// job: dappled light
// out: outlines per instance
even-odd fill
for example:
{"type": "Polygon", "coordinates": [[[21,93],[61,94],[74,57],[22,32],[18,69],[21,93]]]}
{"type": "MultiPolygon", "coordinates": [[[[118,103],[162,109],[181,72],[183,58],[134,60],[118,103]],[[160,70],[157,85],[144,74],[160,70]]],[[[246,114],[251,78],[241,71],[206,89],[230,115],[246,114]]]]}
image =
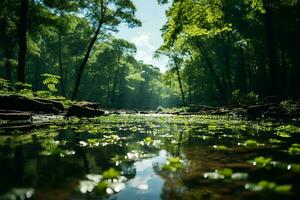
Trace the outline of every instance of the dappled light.
{"type": "Polygon", "coordinates": [[[148,200],[243,199],[300,199],[300,58],[299,54],[300,38],[300,0],[0,0],[0,200],[135,200],[144,199],[148,200]]]}

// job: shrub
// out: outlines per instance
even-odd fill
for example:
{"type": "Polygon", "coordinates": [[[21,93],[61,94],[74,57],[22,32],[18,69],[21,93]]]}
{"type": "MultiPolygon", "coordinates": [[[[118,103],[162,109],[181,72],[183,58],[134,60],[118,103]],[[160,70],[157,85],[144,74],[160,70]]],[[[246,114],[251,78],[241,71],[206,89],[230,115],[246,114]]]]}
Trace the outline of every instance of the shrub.
{"type": "Polygon", "coordinates": [[[232,104],[241,105],[252,105],[257,104],[259,100],[259,96],[255,93],[252,91],[248,93],[243,93],[239,90],[234,90],[236,91],[232,92],[232,96],[231,100],[232,104]]]}

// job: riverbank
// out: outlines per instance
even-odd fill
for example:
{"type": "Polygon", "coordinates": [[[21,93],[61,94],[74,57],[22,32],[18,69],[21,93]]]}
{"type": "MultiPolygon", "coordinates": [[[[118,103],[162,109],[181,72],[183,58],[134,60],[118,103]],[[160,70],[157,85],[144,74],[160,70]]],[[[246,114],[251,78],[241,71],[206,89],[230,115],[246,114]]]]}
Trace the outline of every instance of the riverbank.
{"type": "Polygon", "coordinates": [[[119,110],[113,109],[103,109],[98,103],[82,101],[83,102],[73,102],[67,105],[59,101],[51,99],[33,98],[17,95],[0,95],[0,129],[5,130],[28,130],[43,126],[51,125],[52,121],[63,120],[70,117],[86,118],[114,114],[158,114],[181,115],[226,115],[244,118],[250,120],[259,120],[264,119],[282,121],[287,121],[300,122],[300,100],[287,100],[277,97],[270,97],[263,99],[258,105],[229,105],[217,107],[213,107],[204,105],[191,105],[187,107],[165,108],[161,107],[154,111],[119,110]]]}

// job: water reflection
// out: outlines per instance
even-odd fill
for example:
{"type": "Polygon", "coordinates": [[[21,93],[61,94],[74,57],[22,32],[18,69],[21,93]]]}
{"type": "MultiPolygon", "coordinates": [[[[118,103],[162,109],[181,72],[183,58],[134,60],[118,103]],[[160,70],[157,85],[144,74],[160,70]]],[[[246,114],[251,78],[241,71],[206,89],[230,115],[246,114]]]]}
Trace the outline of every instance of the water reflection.
{"type": "Polygon", "coordinates": [[[287,149],[295,142],[300,143],[300,138],[293,134],[288,138],[277,137],[273,129],[262,130],[252,129],[252,124],[247,124],[243,121],[230,120],[218,121],[202,121],[194,117],[148,116],[117,116],[113,118],[101,118],[101,121],[79,123],[75,125],[62,127],[54,130],[50,128],[34,131],[5,139],[0,138],[0,195],[5,199],[9,199],[2,194],[14,195],[19,198],[31,194],[34,199],[42,200],[79,199],[87,200],[94,199],[147,199],[151,200],[162,199],[170,200],[179,199],[251,199],[255,198],[282,199],[297,199],[300,195],[300,185],[298,181],[300,177],[300,164],[299,171],[295,170],[300,160],[298,155],[289,155],[287,149]],[[267,180],[270,186],[274,182],[279,185],[292,184],[293,189],[286,194],[278,194],[273,191],[258,193],[244,189],[247,183],[256,183],[262,180],[267,180]],[[231,180],[229,175],[221,175],[222,179],[214,180],[202,176],[209,171],[228,169],[238,174],[246,174],[247,179],[239,180],[231,180]],[[259,156],[270,157],[278,163],[277,167],[269,165],[261,168],[254,166],[249,161],[259,156]],[[86,186],[87,190],[79,190],[80,183],[91,184],[86,186]],[[172,157],[174,166],[164,167],[169,161],[172,157]],[[281,142],[274,145],[270,142],[269,138],[281,142]],[[289,164],[294,170],[288,170],[283,163],[289,164]],[[183,166],[176,167],[179,161],[183,161],[183,166]],[[251,146],[237,144],[246,144],[249,139],[251,146]],[[99,177],[92,181],[93,177],[99,177]]]}
{"type": "Polygon", "coordinates": [[[131,199],[138,199],[153,200],[161,198],[162,188],[165,181],[156,173],[155,168],[157,168],[166,162],[167,154],[166,150],[161,150],[158,156],[150,159],[145,159],[134,163],[134,167],[136,170],[136,174],[134,178],[128,181],[126,185],[126,189],[108,199],[126,200],[131,199]]]}

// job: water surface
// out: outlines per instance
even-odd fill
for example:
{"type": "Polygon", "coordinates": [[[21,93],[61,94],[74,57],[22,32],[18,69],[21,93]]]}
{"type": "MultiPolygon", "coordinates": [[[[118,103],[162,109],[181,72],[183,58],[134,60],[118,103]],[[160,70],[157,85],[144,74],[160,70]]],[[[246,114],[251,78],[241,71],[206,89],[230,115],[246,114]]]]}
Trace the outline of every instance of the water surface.
{"type": "Polygon", "coordinates": [[[113,115],[91,119],[78,119],[74,118],[66,121],[57,120],[56,125],[36,130],[24,132],[20,131],[2,132],[0,138],[0,199],[121,199],[231,199],[300,199],[300,152],[299,127],[294,124],[284,124],[272,122],[252,122],[224,116],[182,116],[160,115],[113,115]]]}

